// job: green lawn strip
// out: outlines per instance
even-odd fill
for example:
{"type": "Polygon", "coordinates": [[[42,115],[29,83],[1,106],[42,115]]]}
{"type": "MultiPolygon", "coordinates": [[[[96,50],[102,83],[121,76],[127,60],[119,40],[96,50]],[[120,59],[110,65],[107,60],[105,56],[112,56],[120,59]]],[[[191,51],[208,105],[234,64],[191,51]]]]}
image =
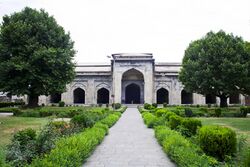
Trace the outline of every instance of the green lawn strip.
{"type": "Polygon", "coordinates": [[[8,117],[0,117],[0,142],[0,147],[4,147],[10,142],[12,135],[18,131],[28,128],[39,129],[46,124],[49,120],[48,118],[40,118],[22,117],[15,117],[12,116],[8,117]]]}

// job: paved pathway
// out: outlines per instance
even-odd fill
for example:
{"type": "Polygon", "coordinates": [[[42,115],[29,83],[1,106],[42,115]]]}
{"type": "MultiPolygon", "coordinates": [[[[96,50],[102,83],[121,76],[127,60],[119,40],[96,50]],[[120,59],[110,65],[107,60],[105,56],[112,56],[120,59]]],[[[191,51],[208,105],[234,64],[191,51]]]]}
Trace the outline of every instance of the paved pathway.
{"type": "Polygon", "coordinates": [[[175,166],[166,156],[157,142],[154,136],[154,133],[152,129],[148,129],[144,124],[140,114],[136,108],[128,108],[117,123],[109,130],[109,135],[105,137],[104,141],[98,146],[92,155],[88,158],[86,163],[82,166],[91,167],[170,167],[175,166]]]}

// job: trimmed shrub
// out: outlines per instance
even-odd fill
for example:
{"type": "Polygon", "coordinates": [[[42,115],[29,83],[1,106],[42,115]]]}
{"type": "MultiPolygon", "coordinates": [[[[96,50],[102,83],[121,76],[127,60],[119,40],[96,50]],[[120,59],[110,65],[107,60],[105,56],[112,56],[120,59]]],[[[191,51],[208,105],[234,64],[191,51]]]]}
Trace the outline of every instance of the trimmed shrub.
{"type": "Polygon", "coordinates": [[[221,108],[216,108],[215,111],[215,115],[216,117],[220,117],[222,113],[222,112],[221,108]]]}
{"type": "Polygon", "coordinates": [[[141,114],[143,115],[142,116],[144,120],[144,121],[148,128],[152,128],[156,123],[157,121],[157,117],[151,113],[149,112],[145,112],[141,114]]]}
{"type": "Polygon", "coordinates": [[[155,109],[156,107],[157,109],[158,105],[157,103],[153,103],[152,105],[155,109]]]}
{"type": "Polygon", "coordinates": [[[117,109],[121,108],[121,104],[119,103],[112,103],[112,107],[115,109],[117,109]]]}
{"type": "Polygon", "coordinates": [[[184,109],[185,113],[185,116],[188,117],[192,117],[193,116],[193,112],[191,108],[186,108],[184,109]]]}
{"type": "Polygon", "coordinates": [[[183,119],[182,124],[183,127],[187,129],[188,129],[189,132],[193,135],[195,135],[199,126],[200,128],[202,125],[200,120],[189,118],[185,118],[187,119],[183,119]]]}
{"type": "Polygon", "coordinates": [[[169,121],[168,124],[171,129],[177,129],[178,126],[182,124],[183,118],[177,115],[173,115],[169,117],[169,121]]]}
{"type": "Polygon", "coordinates": [[[167,112],[164,116],[164,117],[168,122],[171,115],[172,117],[173,115],[176,116],[176,114],[175,113],[170,111],[171,112],[167,112]]]}
{"type": "Polygon", "coordinates": [[[193,144],[179,133],[168,128],[164,126],[158,126],[156,127],[155,128],[155,135],[158,141],[163,148],[163,149],[169,156],[177,165],[178,166],[192,167],[196,166],[205,167],[215,166],[219,163],[213,158],[205,155],[202,151],[198,146],[193,144]]]}
{"type": "Polygon", "coordinates": [[[60,107],[64,107],[65,106],[65,102],[63,101],[59,101],[58,106],[60,107]]]}
{"type": "Polygon", "coordinates": [[[208,126],[203,126],[199,131],[198,136],[201,148],[202,148],[204,152],[205,152],[209,155],[213,156],[219,159],[220,160],[224,160],[227,155],[229,156],[236,152],[236,133],[232,130],[230,128],[212,125],[206,125],[208,126]]]}
{"type": "Polygon", "coordinates": [[[166,109],[158,109],[155,113],[155,114],[157,117],[161,117],[168,112],[166,109]]]}
{"type": "Polygon", "coordinates": [[[152,109],[151,108],[151,105],[147,103],[144,103],[144,108],[148,110],[152,109]]]}

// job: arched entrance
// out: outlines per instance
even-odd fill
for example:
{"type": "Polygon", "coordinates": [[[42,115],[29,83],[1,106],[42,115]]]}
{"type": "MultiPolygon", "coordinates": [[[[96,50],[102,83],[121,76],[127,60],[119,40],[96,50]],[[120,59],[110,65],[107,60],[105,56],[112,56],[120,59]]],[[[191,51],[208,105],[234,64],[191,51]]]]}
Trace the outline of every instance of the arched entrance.
{"type": "Polygon", "coordinates": [[[55,93],[51,95],[50,98],[50,103],[59,103],[61,100],[61,94],[59,93],[55,93]]]}
{"type": "Polygon", "coordinates": [[[143,74],[139,71],[133,68],[123,73],[122,78],[122,91],[121,95],[122,103],[131,104],[140,104],[144,103],[144,78],[143,74]]]}
{"type": "Polygon", "coordinates": [[[215,96],[211,94],[207,94],[205,100],[206,100],[206,104],[215,104],[216,102],[216,96],[215,96]]]}
{"type": "Polygon", "coordinates": [[[161,104],[165,103],[169,104],[169,94],[168,90],[165,89],[165,88],[161,88],[157,90],[157,104],[161,104]]]}
{"type": "Polygon", "coordinates": [[[97,103],[100,104],[108,104],[109,102],[109,92],[106,88],[102,88],[98,90],[97,93],[97,103]]]}
{"type": "Polygon", "coordinates": [[[184,90],[182,90],[181,95],[181,104],[193,104],[193,94],[188,92],[184,90]]]}
{"type": "Polygon", "coordinates": [[[131,84],[127,86],[126,85],[125,92],[125,103],[128,104],[139,104],[140,102],[140,87],[137,85],[133,83],[131,84]]]}
{"type": "Polygon", "coordinates": [[[85,91],[83,89],[79,88],[78,88],[74,90],[73,93],[74,99],[74,103],[78,103],[83,104],[85,103],[85,91]]]}

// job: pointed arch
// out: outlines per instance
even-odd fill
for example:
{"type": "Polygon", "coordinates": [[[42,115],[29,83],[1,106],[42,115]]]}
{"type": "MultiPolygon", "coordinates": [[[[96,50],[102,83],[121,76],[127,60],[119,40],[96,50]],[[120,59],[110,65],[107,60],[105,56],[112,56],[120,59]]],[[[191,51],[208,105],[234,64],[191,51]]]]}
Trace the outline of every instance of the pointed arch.
{"type": "Polygon", "coordinates": [[[108,104],[109,102],[109,90],[105,88],[102,88],[98,90],[97,93],[97,104],[108,104]]]}
{"type": "Polygon", "coordinates": [[[168,90],[164,88],[161,88],[157,90],[157,104],[161,104],[165,103],[169,104],[169,94],[168,90]]]}
{"type": "Polygon", "coordinates": [[[74,103],[85,104],[85,91],[81,88],[77,88],[73,91],[74,103]]]}

